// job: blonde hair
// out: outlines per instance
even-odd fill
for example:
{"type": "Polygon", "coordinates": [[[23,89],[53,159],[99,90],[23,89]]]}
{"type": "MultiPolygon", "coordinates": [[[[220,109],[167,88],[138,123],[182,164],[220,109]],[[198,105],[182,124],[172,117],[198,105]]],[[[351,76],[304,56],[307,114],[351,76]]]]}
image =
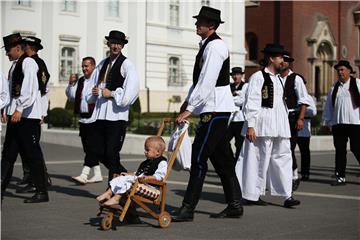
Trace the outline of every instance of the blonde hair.
{"type": "Polygon", "coordinates": [[[159,151],[162,155],[165,150],[165,143],[164,139],[160,136],[152,136],[148,137],[145,141],[145,146],[150,143],[151,143],[155,144],[158,151],[159,151]]]}

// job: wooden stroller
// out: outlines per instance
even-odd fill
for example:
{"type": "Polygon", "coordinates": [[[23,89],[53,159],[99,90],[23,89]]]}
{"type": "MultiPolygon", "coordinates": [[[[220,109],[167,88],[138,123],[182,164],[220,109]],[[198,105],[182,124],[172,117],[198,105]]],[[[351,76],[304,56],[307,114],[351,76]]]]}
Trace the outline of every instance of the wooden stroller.
{"type": "MultiPolygon", "coordinates": [[[[98,217],[105,211],[105,215],[101,221],[101,228],[104,230],[108,230],[111,228],[114,217],[118,217],[121,223],[124,221],[125,216],[129,209],[131,203],[135,203],[143,209],[154,218],[158,220],[160,228],[165,228],[169,226],[171,222],[171,215],[165,211],[166,202],[167,180],[180,147],[186,131],[184,131],[180,136],[173,152],[169,152],[168,165],[168,169],[163,181],[149,180],[145,181],[137,179],[133,184],[131,188],[128,192],[125,198],[126,200],[123,206],[118,205],[109,207],[101,206],[99,210],[98,217]],[[150,209],[148,205],[154,205],[159,206],[158,212],[150,209]],[[155,188],[151,187],[147,184],[150,184],[157,187],[155,188]]],[[[170,125],[174,120],[170,118],[164,118],[156,135],[160,136],[162,135],[166,125],[170,125]]]]}

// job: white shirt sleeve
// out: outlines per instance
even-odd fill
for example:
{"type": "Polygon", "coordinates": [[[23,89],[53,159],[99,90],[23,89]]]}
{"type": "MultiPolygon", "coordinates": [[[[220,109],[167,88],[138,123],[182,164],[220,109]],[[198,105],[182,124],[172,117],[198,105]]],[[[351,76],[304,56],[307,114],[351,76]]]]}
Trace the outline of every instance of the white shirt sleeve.
{"type": "Polygon", "coordinates": [[[2,109],[7,106],[10,100],[9,87],[8,81],[5,77],[5,76],[0,73],[0,92],[0,109],[2,109]]]}
{"type": "Polygon", "coordinates": [[[125,78],[124,82],[123,87],[118,88],[114,91],[112,91],[112,96],[114,99],[116,104],[120,107],[127,107],[133,104],[137,98],[139,93],[140,88],[139,81],[137,74],[133,65],[129,60],[125,60],[122,65],[120,71],[121,75],[125,78]]]}
{"type": "Polygon", "coordinates": [[[308,105],[312,104],[309,101],[308,94],[307,90],[302,78],[297,75],[296,74],[295,81],[295,90],[298,100],[297,104],[299,105],[303,104],[308,105]]]}
{"type": "Polygon", "coordinates": [[[16,100],[16,110],[20,112],[23,112],[23,110],[33,105],[39,93],[38,81],[37,76],[38,67],[36,63],[32,58],[28,57],[26,58],[25,58],[22,64],[22,69],[24,76],[24,78],[22,84],[20,95],[16,100]]]}
{"type": "Polygon", "coordinates": [[[262,98],[261,92],[262,86],[264,82],[261,71],[259,71],[252,75],[250,78],[246,95],[246,97],[244,105],[244,110],[243,110],[245,118],[248,124],[248,127],[255,127],[256,123],[256,119],[258,118],[261,108],[261,104],[262,98]]]}
{"type": "MultiPolygon", "coordinates": [[[[90,83],[89,81],[90,86],[85,90],[84,94],[86,102],[90,104],[93,103],[95,103],[98,97],[92,95],[92,90],[95,85],[97,85],[98,76],[102,66],[104,62],[104,59],[94,70],[94,71],[91,76],[90,83]]],[[[74,98],[75,100],[75,96],[74,94],[74,98]]]]}
{"type": "Polygon", "coordinates": [[[155,180],[161,181],[163,180],[167,172],[167,169],[168,165],[166,161],[161,161],[158,166],[158,167],[153,176],[157,179],[155,180]]]}
{"type": "Polygon", "coordinates": [[[238,95],[234,96],[234,102],[237,107],[242,107],[245,101],[247,91],[248,87],[248,83],[245,83],[242,88],[241,90],[237,91],[236,92],[236,93],[238,95]]]}
{"type": "Polygon", "coordinates": [[[227,54],[222,53],[221,48],[217,47],[216,39],[207,45],[204,52],[203,57],[206,56],[203,60],[202,70],[201,70],[198,81],[196,85],[193,89],[188,99],[188,103],[187,110],[193,112],[195,108],[204,105],[215,87],[219,73],[222,67],[224,61],[228,56],[228,52],[223,51],[227,54]]]}

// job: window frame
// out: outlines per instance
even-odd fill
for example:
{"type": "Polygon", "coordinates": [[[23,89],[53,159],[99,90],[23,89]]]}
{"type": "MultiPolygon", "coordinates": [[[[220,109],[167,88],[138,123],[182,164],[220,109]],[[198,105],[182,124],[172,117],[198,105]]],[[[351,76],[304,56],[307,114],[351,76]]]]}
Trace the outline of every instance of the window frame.
{"type": "Polygon", "coordinates": [[[167,58],[167,86],[170,87],[181,87],[185,85],[182,79],[181,70],[181,56],[179,55],[168,55],[167,58]],[[173,69],[177,69],[177,79],[175,76],[175,81],[172,81],[172,71],[173,69]],[[177,59],[178,62],[177,67],[174,67],[171,62],[171,59],[177,59]]]}

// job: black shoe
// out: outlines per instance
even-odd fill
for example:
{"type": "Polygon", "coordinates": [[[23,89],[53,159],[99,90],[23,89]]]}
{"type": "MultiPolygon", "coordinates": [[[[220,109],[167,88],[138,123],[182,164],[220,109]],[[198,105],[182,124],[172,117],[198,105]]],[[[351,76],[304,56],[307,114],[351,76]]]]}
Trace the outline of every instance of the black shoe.
{"type": "Polygon", "coordinates": [[[346,182],[344,177],[339,177],[337,176],[335,181],[331,183],[331,186],[341,186],[346,185],[346,182]]]}
{"type": "Polygon", "coordinates": [[[27,199],[24,200],[24,203],[33,203],[48,202],[49,200],[48,193],[46,192],[36,192],[31,198],[27,199]]]}
{"type": "Polygon", "coordinates": [[[228,206],[222,212],[215,214],[211,214],[210,217],[213,218],[240,218],[243,214],[243,207],[241,206],[237,208],[235,208],[228,206]]]}
{"type": "Polygon", "coordinates": [[[131,215],[132,216],[126,216],[125,219],[125,223],[128,224],[140,224],[144,223],[140,220],[139,216],[135,216],[131,215]]]}
{"type": "Polygon", "coordinates": [[[296,191],[298,188],[300,184],[300,179],[293,179],[292,184],[292,191],[296,191]]]}
{"type": "Polygon", "coordinates": [[[16,192],[17,193],[35,193],[36,191],[36,189],[34,185],[33,184],[29,184],[25,186],[17,189],[16,192]]]}
{"type": "Polygon", "coordinates": [[[302,175],[301,181],[309,181],[309,175],[302,175]]]}
{"type": "Polygon", "coordinates": [[[175,222],[184,222],[193,221],[194,215],[194,211],[191,209],[183,205],[179,210],[176,215],[172,216],[172,221],[175,222]]]}
{"type": "Polygon", "coordinates": [[[290,197],[284,201],[284,207],[287,208],[292,208],[294,206],[300,205],[300,201],[296,200],[292,197],[290,197]]]}
{"type": "Polygon", "coordinates": [[[260,197],[259,200],[255,201],[248,200],[244,199],[242,201],[243,205],[247,205],[249,206],[253,205],[262,206],[266,206],[267,204],[267,202],[263,201],[260,197]]]}

